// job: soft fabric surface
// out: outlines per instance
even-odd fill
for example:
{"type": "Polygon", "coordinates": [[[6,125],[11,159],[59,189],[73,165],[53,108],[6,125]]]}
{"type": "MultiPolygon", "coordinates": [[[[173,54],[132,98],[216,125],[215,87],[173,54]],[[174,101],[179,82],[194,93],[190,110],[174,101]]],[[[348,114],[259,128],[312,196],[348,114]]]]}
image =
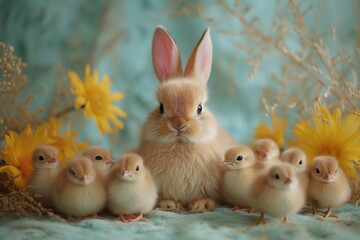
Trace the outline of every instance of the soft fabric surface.
{"type": "Polygon", "coordinates": [[[75,223],[61,223],[43,218],[38,220],[28,219],[21,219],[6,223],[2,223],[0,229],[0,239],[4,240],[37,239],[75,239],[79,240],[84,239],[107,239],[111,240],[116,239],[205,239],[209,240],[228,239],[308,239],[359,239],[360,229],[360,208],[352,204],[348,204],[333,211],[341,216],[341,220],[327,219],[307,214],[298,214],[290,216],[290,224],[283,224],[279,218],[266,217],[267,224],[262,226],[249,226],[249,224],[257,220],[259,215],[258,213],[249,214],[241,212],[235,212],[223,207],[217,209],[213,212],[207,212],[199,214],[177,213],[161,211],[157,209],[148,215],[149,222],[143,222],[123,223],[119,221],[100,220],[96,219],[85,220],[75,223]]]}

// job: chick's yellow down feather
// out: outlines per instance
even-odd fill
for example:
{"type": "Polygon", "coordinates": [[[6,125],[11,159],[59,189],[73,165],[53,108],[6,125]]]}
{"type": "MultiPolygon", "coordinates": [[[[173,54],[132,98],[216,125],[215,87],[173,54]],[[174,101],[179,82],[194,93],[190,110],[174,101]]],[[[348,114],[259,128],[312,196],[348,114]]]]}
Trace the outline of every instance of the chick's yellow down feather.
{"type": "Polygon", "coordinates": [[[264,170],[255,180],[252,185],[250,193],[251,204],[254,209],[261,212],[261,216],[257,224],[263,224],[265,214],[275,217],[284,217],[284,222],[288,222],[288,216],[297,212],[302,208],[305,202],[305,194],[298,182],[294,167],[287,163],[278,163],[270,168],[268,171],[264,170]]]}
{"type": "Polygon", "coordinates": [[[231,209],[236,210],[241,209],[239,210],[251,211],[250,206],[249,193],[251,185],[261,168],[256,162],[256,158],[252,150],[248,147],[241,145],[237,145],[227,150],[225,154],[225,159],[223,163],[227,169],[224,175],[222,186],[222,193],[224,198],[227,202],[236,205],[231,209]]]}
{"type": "Polygon", "coordinates": [[[54,181],[60,171],[60,167],[58,157],[58,153],[57,149],[53,146],[49,145],[42,145],[35,149],[32,155],[32,159],[33,171],[27,180],[27,189],[35,198],[39,202],[45,207],[52,207],[51,190],[53,186],[54,181]]]}
{"type": "Polygon", "coordinates": [[[122,156],[112,171],[107,192],[108,190],[108,208],[113,214],[118,215],[121,221],[126,222],[140,220],[147,221],[142,215],[150,212],[155,206],[157,198],[157,190],[154,181],[147,168],[144,166],[142,157],[136,154],[129,153],[122,156]]]}
{"type": "Polygon", "coordinates": [[[308,194],[313,206],[313,213],[327,217],[334,217],[339,218],[339,216],[331,213],[332,209],[336,207],[340,206],[345,203],[350,199],[351,194],[351,190],[349,182],[343,170],[339,166],[337,161],[334,157],[328,156],[320,156],[315,158],[312,165],[310,169],[310,180],[309,185],[308,194]],[[325,213],[317,212],[317,208],[327,208],[327,211],[325,213]]]}
{"type": "Polygon", "coordinates": [[[81,156],[82,157],[76,157],[69,162],[68,166],[63,169],[56,180],[52,194],[52,197],[54,204],[56,210],[68,215],[68,217],[85,217],[97,214],[100,211],[106,206],[106,194],[105,187],[97,177],[97,173],[93,166],[92,162],[89,158],[81,156]]]}

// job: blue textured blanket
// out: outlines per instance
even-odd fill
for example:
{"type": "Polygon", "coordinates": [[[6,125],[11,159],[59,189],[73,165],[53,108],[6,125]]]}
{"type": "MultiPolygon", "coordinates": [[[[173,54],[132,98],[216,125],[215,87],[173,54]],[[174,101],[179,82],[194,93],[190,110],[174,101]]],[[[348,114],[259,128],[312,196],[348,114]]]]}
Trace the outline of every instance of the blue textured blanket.
{"type": "Polygon", "coordinates": [[[0,227],[0,239],[4,240],[37,239],[75,239],[79,240],[84,239],[160,239],[217,239],[310,239],[359,239],[360,233],[360,208],[352,204],[348,204],[333,211],[341,216],[341,220],[337,221],[333,219],[325,219],[310,214],[304,213],[293,215],[289,218],[291,223],[287,224],[282,223],[281,219],[273,218],[266,218],[267,224],[262,226],[249,226],[252,222],[256,221],[259,216],[257,213],[249,214],[241,212],[235,212],[223,207],[217,209],[213,212],[207,212],[199,214],[177,213],[163,211],[156,209],[147,216],[150,221],[144,222],[123,223],[119,221],[102,220],[94,219],[85,220],[75,223],[62,223],[45,219],[34,220],[26,218],[6,223],[2,223],[0,227]]]}

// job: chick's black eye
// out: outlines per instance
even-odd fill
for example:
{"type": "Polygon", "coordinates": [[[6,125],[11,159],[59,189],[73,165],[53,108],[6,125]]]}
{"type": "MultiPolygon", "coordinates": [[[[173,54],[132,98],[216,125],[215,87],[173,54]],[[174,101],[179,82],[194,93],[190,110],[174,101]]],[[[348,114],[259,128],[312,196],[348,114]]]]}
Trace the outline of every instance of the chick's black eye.
{"type": "Polygon", "coordinates": [[[99,155],[94,158],[97,160],[102,160],[103,158],[99,155]]]}
{"type": "Polygon", "coordinates": [[[277,174],[275,174],[274,178],[275,176],[275,179],[280,179],[280,176],[277,174]]]}
{"type": "Polygon", "coordinates": [[[316,169],[316,173],[320,173],[320,171],[317,167],[316,169]]]}
{"type": "Polygon", "coordinates": [[[164,112],[164,107],[162,103],[161,102],[159,109],[161,114],[165,113],[164,112]]]}
{"type": "Polygon", "coordinates": [[[299,163],[299,165],[302,165],[302,160],[300,160],[299,163]]]}
{"type": "Polygon", "coordinates": [[[42,161],[44,160],[44,157],[40,155],[38,158],[41,162],[42,161]]]}
{"type": "Polygon", "coordinates": [[[197,108],[197,114],[201,114],[203,110],[203,108],[201,104],[199,104],[197,108]]]}
{"type": "Polygon", "coordinates": [[[243,156],[239,155],[240,156],[237,156],[236,160],[239,161],[243,160],[243,156]]]}
{"type": "Polygon", "coordinates": [[[138,165],[137,165],[135,170],[138,171],[140,170],[140,166],[138,165]]]}

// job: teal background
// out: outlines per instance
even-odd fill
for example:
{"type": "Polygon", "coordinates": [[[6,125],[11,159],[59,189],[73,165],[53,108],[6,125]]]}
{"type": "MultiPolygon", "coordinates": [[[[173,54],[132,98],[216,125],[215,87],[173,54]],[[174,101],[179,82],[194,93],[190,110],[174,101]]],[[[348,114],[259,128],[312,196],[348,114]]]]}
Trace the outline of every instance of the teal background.
{"type": "MultiPolygon", "coordinates": [[[[156,106],[155,93],[158,84],[152,69],[151,54],[151,42],[154,29],[157,25],[163,25],[168,29],[178,44],[183,62],[187,61],[189,55],[207,25],[212,27],[213,53],[213,65],[209,85],[210,99],[207,105],[217,116],[222,126],[227,129],[236,141],[246,143],[252,140],[256,125],[261,121],[270,122],[270,117],[264,117],[259,107],[263,88],[277,89],[278,85],[271,81],[271,73],[279,74],[280,67],[286,59],[271,51],[264,56],[257,74],[250,80],[246,80],[246,76],[253,70],[247,63],[249,56],[235,46],[239,42],[256,49],[248,38],[222,34],[222,30],[239,31],[244,27],[213,1],[184,1],[193,4],[201,3],[207,5],[206,14],[220,22],[214,26],[197,16],[173,16],[173,12],[178,12],[186,3],[176,5],[171,1],[129,1],[65,0],[61,1],[51,0],[16,0],[14,1],[0,1],[0,40],[15,47],[15,54],[19,55],[28,65],[26,71],[32,83],[24,90],[24,94],[35,94],[36,98],[29,109],[35,109],[40,106],[45,106],[46,111],[39,116],[39,121],[46,120],[53,108],[57,112],[72,105],[74,99],[69,92],[68,97],[61,97],[55,104],[51,103],[56,88],[68,89],[69,81],[66,74],[67,70],[75,70],[81,77],[88,62],[102,74],[109,74],[112,81],[112,90],[124,92],[127,98],[115,103],[129,114],[128,118],[124,119],[125,129],[114,136],[101,136],[93,120],[85,118],[82,112],[68,114],[66,118],[74,120],[73,129],[80,131],[80,139],[89,140],[92,144],[107,146],[117,157],[124,149],[136,147],[141,127],[148,113],[156,106]]],[[[319,17],[320,31],[325,31],[335,26],[339,47],[352,47],[356,41],[356,31],[359,25],[359,1],[304,1],[302,10],[311,4],[319,17]]],[[[258,16],[263,20],[256,25],[268,34],[271,30],[272,22],[278,13],[274,10],[276,2],[286,10],[286,1],[271,1],[242,1],[252,7],[247,17],[258,16]]],[[[277,114],[290,120],[287,133],[289,138],[296,108],[287,112],[279,110],[277,114]]],[[[290,49],[298,49],[299,39],[289,36],[286,43],[290,49]]],[[[314,14],[307,14],[306,20],[312,32],[314,29],[314,14]]]]}

